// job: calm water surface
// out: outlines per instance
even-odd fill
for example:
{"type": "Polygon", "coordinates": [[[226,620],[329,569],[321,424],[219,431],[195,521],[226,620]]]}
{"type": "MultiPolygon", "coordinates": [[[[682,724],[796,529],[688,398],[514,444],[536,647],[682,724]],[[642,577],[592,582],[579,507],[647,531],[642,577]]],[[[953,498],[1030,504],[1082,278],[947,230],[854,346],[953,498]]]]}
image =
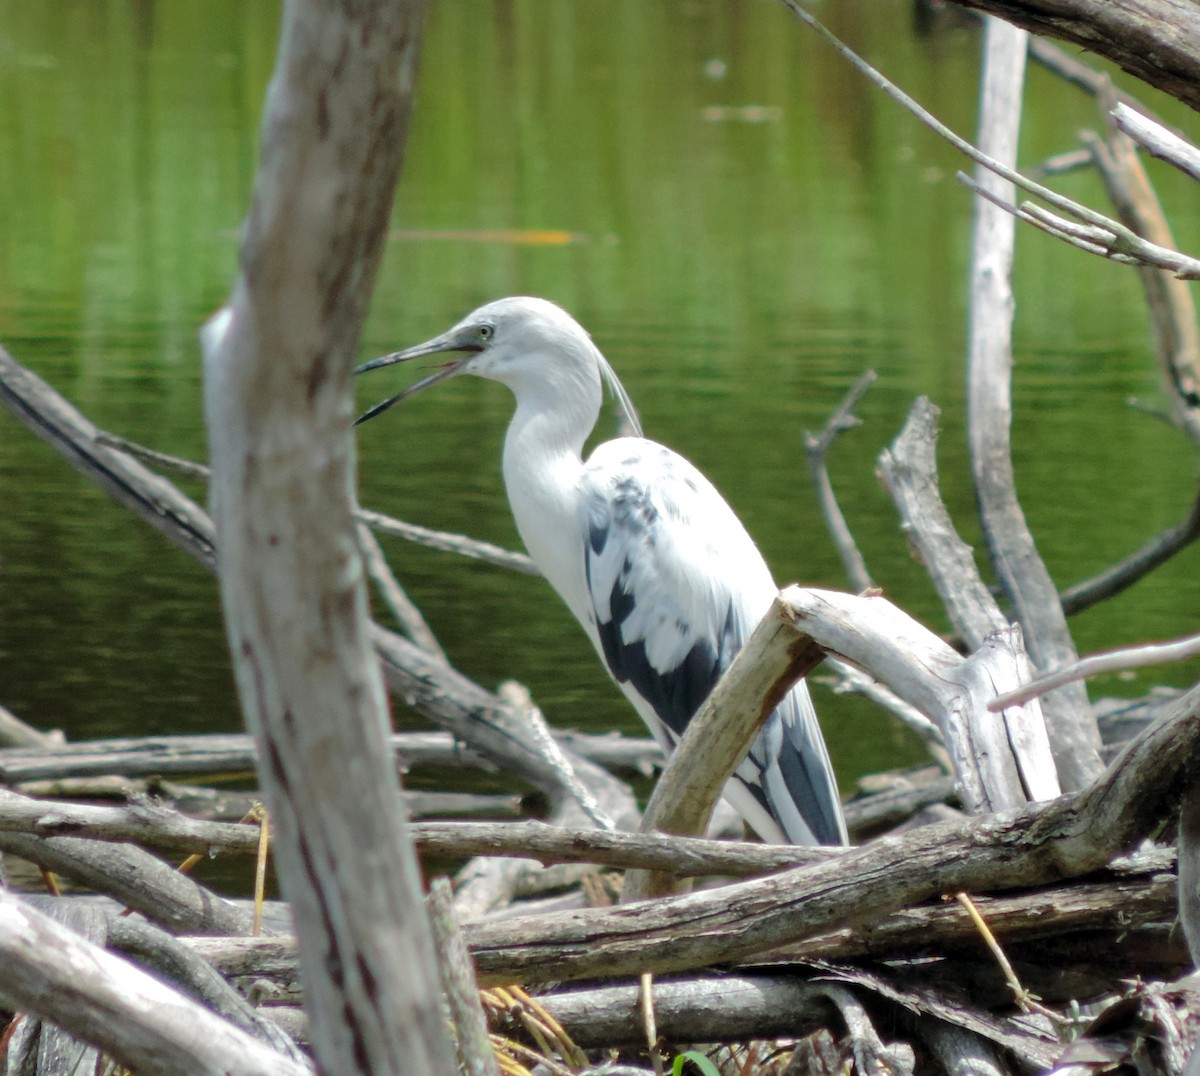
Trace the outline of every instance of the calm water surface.
{"type": "MultiPolygon", "coordinates": [[[[845,510],[875,576],[891,597],[938,631],[946,622],[874,476],[875,456],[896,435],[914,395],[926,393],[944,410],[940,459],[947,500],[965,537],[977,539],[962,427],[964,265],[971,205],[953,176],[962,163],[803,31],[776,2],[446,0],[432,3],[414,128],[363,357],[433,336],[478,303],[513,292],[546,295],[572,309],[618,368],[652,435],[690,456],[723,490],[761,544],[779,579],[841,588],[846,583],[817,512],[803,460],[802,431],[819,426],[860,371],[872,365],[881,378],[859,409],[865,426],[839,442],[831,463],[845,510]]],[[[0,209],[0,340],[104,427],[172,454],[203,457],[197,326],[221,301],[236,269],[236,236],[252,182],[261,103],[275,48],[277,5],[226,0],[41,4],[0,0],[0,154],[7,177],[0,209]]],[[[6,415],[0,413],[0,703],[74,738],[239,728],[213,580],[145,526],[112,505],[6,415]]],[[[1104,566],[1184,515],[1197,474],[1187,443],[1126,400],[1161,403],[1136,276],[1027,232],[1019,238],[1015,448],[1020,494],[1050,569],[1063,586],[1104,566]]],[[[543,583],[392,542],[392,563],[459,666],[489,688],[509,676],[527,682],[553,721],[593,729],[639,727],[566,612],[543,583]]],[[[463,379],[368,426],[360,434],[362,502],[400,517],[517,547],[499,473],[499,450],[512,402],[501,386],[463,379]]],[[[832,27],[960,131],[972,130],[979,40],[970,28],[919,39],[906,0],[841,0],[821,6],[832,27]]],[[[1076,621],[1078,644],[1088,650],[1195,630],[1200,588],[1191,552],[1119,600],[1076,621]]],[[[818,690],[817,699],[842,779],[922,757],[909,735],[871,707],[818,690]]],[[[1098,122],[1090,102],[1033,69],[1022,155],[1027,164],[1072,147],[1077,129],[1098,122]]],[[[1194,188],[1152,164],[1181,246],[1200,249],[1194,188]]],[[[1095,179],[1083,173],[1058,180],[1064,191],[1101,205],[1095,179]]],[[[395,389],[408,374],[398,370],[363,385],[363,405],[395,389]]],[[[1151,105],[1198,137],[1194,116],[1149,93],[1151,105]]],[[[1112,681],[1094,691],[1137,693],[1150,681],[1112,681]]],[[[1200,676],[1195,665],[1167,673],[1178,684],[1200,676]]]]}

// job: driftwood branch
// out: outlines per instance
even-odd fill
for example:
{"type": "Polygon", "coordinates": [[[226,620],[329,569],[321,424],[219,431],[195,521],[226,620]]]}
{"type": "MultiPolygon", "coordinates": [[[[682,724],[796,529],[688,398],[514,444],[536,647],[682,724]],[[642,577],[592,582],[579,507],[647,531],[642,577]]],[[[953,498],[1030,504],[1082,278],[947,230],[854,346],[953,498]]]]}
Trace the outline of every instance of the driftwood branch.
{"type": "Polygon", "coordinates": [[[84,940],[78,935],[28,907],[12,894],[0,889],[0,952],[5,970],[0,982],[0,998],[10,1010],[29,1010],[67,1027],[137,1072],[170,1076],[181,1072],[233,1076],[258,1076],[263,1073],[294,1074],[311,1073],[311,1067],[271,1048],[127,962],[84,940]]]}
{"type": "Polygon", "coordinates": [[[1091,655],[1068,666],[1037,677],[1022,687],[998,697],[989,704],[990,709],[996,710],[1034,698],[1063,684],[1102,674],[1166,664],[1190,659],[1200,655],[1200,635],[1192,635],[1168,643],[1146,644],[1091,655]]]}
{"type": "MultiPolygon", "coordinates": [[[[474,857],[521,857],[546,865],[572,863],[666,871],[682,877],[707,875],[754,876],[835,856],[833,850],[603,830],[537,822],[481,822],[433,821],[414,824],[411,833],[421,854],[442,861],[474,857]]],[[[0,790],[0,834],[20,834],[43,839],[64,836],[138,845],[164,855],[256,856],[259,837],[257,825],[198,820],[160,805],[142,802],[113,806],[44,800],[0,790]]],[[[914,782],[898,776],[890,788],[851,801],[845,806],[851,830],[876,830],[905,819],[920,807],[945,800],[953,791],[947,778],[914,782]]],[[[594,783],[598,775],[589,771],[586,777],[594,783]]]]}
{"type": "Polygon", "coordinates": [[[230,299],[203,329],[205,419],[211,467],[210,498],[218,538],[220,591],[239,698],[259,753],[258,779],[271,817],[277,872],[296,922],[313,1046],[323,1071],[438,1075],[454,1069],[453,1054],[442,1019],[432,935],[422,902],[421,880],[387,743],[387,703],[373,645],[354,519],[355,473],[351,427],[351,372],[382,251],[408,125],[424,5],[420,2],[338,4],[331,0],[299,0],[284,7],[279,49],[265,104],[261,156],[230,299]]]}
{"type": "Polygon", "coordinates": [[[954,627],[972,650],[991,634],[1009,625],[980,576],[971,549],[959,536],[939,493],[936,458],[937,421],[940,411],[924,396],[915,401],[904,427],[891,446],[880,455],[879,473],[900,512],[902,529],[909,538],[939,594],[954,627]]]}
{"type": "Polygon", "coordinates": [[[585,910],[468,926],[467,933],[483,981],[540,981],[637,974],[649,968],[659,973],[737,960],[841,926],[873,923],[895,910],[951,891],[983,892],[1037,885],[1089,874],[1146,836],[1174,811],[1200,760],[1200,689],[1193,689],[1173,707],[1171,713],[1133,741],[1101,777],[1085,790],[1002,815],[934,825],[844,852],[831,862],[701,893],[603,910],[585,910]]]}
{"type": "Polygon", "coordinates": [[[993,685],[1006,681],[1015,687],[1027,677],[1018,635],[1006,630],[987,639],[984,646],[965,659],[934,635],[881,597],[861,597],[792,587],[784,592],[796,630],[810,636],[816,643],[889,686],[900,697],[930,717],[941,727],[966,807],[976,813],[1002,809],[1030,799],[1050,798],[1058,793],[1058,783],[1051,766],[1040,711],[1009,711],[1002,726],[984,715],[993,685]]]}
{"type": "MultiPolygon", "coordinates": [[[[1116,860],[1097,880],[996,895],[975,895],[974,902],[1023,975],[1046,1001],[1064,1005],[1074,998],[1110,993],[1121,979],[1140,972],[1171,980],[1187,968],[1188,954],[1181,944],[1169,938],[1175,914],[1175,880],[1169,851],[1116,860]],[[1105,944],[1108,958],[1098,964],[1093,956],[1096,944],[1105,944]]],[[[816,961],[897,961],[904,970],[897,978],[915,986],[920,980],[918,965],[904,962],[911,956],[931,968],[927,981],[960,988],[960,996],[978,992],[981,975],[992,974],[995,996],[1006,1001],[1004,981],[990,968],[974,921],[957,902],[936,899],[854,928],[844,928],[756,955],[755,963],[775,965],[777,972],[749,972],[764,993],[738,995],[737,979],[748,973],[733,968],[730,1002],[739,1015],[718,1037],[733,1041],[765,1034],[803,1034],[809,1009],[776,1004],[787,984],[797,987],[812,976],[806,966],[816,961]]],[[[582,1046],[644,1042],[644,1031],[635,986],[613,988],[554,988],[539,1000],[564,1020],[582,1046]]],[[[229,977],[239,980],[267,976],[287,989],[297,974],[293,940],[286,938],[201,938],[184,940],[229,977]]],[[[704,996],[713,1000],[712,979],[702,973],[696,978],[654,981],[654,1000],[659,1021],[677,1042],[708,1038],[685,1030],[712,1015],[704,996]]]]}
{"type": "Polygon", "coordinates": [[[110,895],[127,907],[142,913],[152,920],[175,932],[239,934],[251,932],[251,916],[141,848],[74,837],[39,837],[12,831],[0,831],[0,850],[19,856],[87,887],[110,895]]]}
{"type": "Polygon", "coordinates": [[[1200,14],[1193,4],[1179,0],[1150,0],[1135,4],[1112,3],[1108,0],[953,0],[960,5],[998,16],[1028,31],[1069,42],[1109,59],[1131,74],[1196,109],[1200,109],[1200,14]]]}
{"type": "MultiPolygon", "coordinates": [[[[253,738],[245,734],[208,734],[96,740],[0,749],[0,782],[10,785],[76,777],[119,775],[134,777],[252,773],[256,760],[253,738]]],[[[632,739],[609,734],[591,735],[560,729],[554,736],[571,759],[584,758],[622,775],[649,776],[664,762],[661,749],[653,739],[632,739]]],[[[496,768],[486,756],[446,732],[428,731],[392,734],[389,743],[405,773],[413,768],[496,768]]]]}
{"type": "Polygon", "coordinates": [[[1112,116],[1118,128],[1144,148],[1153,156],[1170,164],[1196,180],[1200,181],[1200,149],[1124,101],[1116,101],[1112,111],[1112,116]]]}
{"type": "MultiPolygon", "coordinates": [[[[1001,893],[1078,878],[1104,868],[1123,850],[1134,846],[1172,814],[1200,762],[1200,691],[1198,687],[1176,702],[1169,714],[1130,743],[1100,779],[1087,789],[1001,815],[937,824],[828,855],[825,861],[757,880],[653,902],[504,919],[465,928],[483,982],[563,982],[602,976],[635,976],[650,968],[658,975],[789,951],[818,955],[816,938],[826,934],[830,950],[844,954],[881,952],[873,943],[874,927],[905,908],[896,928],[918,944],[931,930],[948,941],[956,931],[961,945],[976,944],[960,908],[912,910],[911,906],[954,892],[1001,893]]],[[[1171,881],[1157,876],[1167,865],[1151,859],[1145,869],[1147,880],[1130,887],[1131,877],[1119,874],[1089,896],[1087,891],[1031,893],[1021,913],[1022,894],[1000,895],[983,904],[985,914],[1007,929],[1021,914],[1034,947],[1048,945],[1044,931],[1057,929],[1045,910],[1078,899],[1079,922],[1114,923],[1130,908],[1140,923],[1162,915],[1171,898],[1171,881]]],[[[295,966],[288,939],[197,940],[194,944],[226,974],[249,975],[257,969],[295,966]]]]}
{"type": "Polygon", "coordinates": [[[0,746],[22,746],[39,747],[50,751],[63,742],[61,734],[49,733],[36,729],[18,718],[5,707],[0,706],[0,746]]]}
{"type": "MultiPolygon", "coordinates": [[[[1011,278],[1014,240],[1014,220],[987,199],[976,199],[972,252],[967,409],[972,468],[988,550],[997,574],[1023,628],[1031,658],[1041,669],[1068,663],[1077,657],[1057,594],[1029,530],[1016,493],[1011,451],[1011,340],[1013,309],[1011,278]]],[[[983,95],[979,125],[981,151],[1011,169],[1015,161],[1026,50],[1025,34],[991,19],[986,24],[986,57],[983,95]]],[[[1051,747],[1062,785],[1068,789],[1081,788],[1101,770],[1099,735],[1084,690],[1074,686],[1061,689],[1044,700],[1051,747]]],[[[1011,199],[1011,184],[990,170],[979,170],[978,186],[1000,201],[1011,199]]]]}

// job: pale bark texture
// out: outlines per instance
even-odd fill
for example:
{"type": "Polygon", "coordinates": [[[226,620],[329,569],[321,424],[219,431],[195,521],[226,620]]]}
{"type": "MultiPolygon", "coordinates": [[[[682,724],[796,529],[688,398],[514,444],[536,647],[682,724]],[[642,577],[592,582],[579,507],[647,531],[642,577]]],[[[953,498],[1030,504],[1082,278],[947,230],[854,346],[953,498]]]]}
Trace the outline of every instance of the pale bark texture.
{"type": "MultiPolygon", "coordinates": [[[[1030,657],[1044,671],[1078,660],[1057,593],[1038,553],[1017,498],[1011,458],[1011,396],[1013,300],[1011,282],[1015,222],[1011,215],[983,197],[976,198],[972,252],[968,371],[968,421],[972,462],[984,530],[995,570],[1021,624],[1030,657]]],[[[979,120],[979,149],[1010,167],[1015,167],[1026,44],[1025,35],[994,19],[987,22],[985,73],[979,120]]],[[[1061,786],[1069,790],[1083,787],[1102,770],[1099,735],[1082,684],[1074,684],[1047,695],[1042,703],[1061,786]]],[[[1013,200],[1012,186],[989,171],[978,168],[976,178],[982,187],[1004,202],[1013,200]]]]}
{"type": "Polygon", "coordinates": [[[279,874],[295,916],[313,1042],[323,1072],[443,1074],[455,1069],[440,1010],[438,972],[390,750],[384,691],[367,621],[363,569],[355,539],[351,380],[363,320],[380,256],[407,128],[423,4],[417,2],[340,4],[327,0],[294,0],[285,7],[280,49],[267,100],[259,171],[241,252],[241,272],[228,305],[205,329],[206,405],[222,595],[242,706],[258,746],[260,782],[271,812],[279,874]]]}
{"type": "Polygon", "coordinates": [[[0,990],[0,1003],[13,1010],[27,1010],[69,1027],[73,1033],[97,1045],[139,1074],[170,1076],[184,1072],[198,1076],[300,1076],[311,1071],[308,1065],[278,1052],[152,976],[25,905],[17,896],[0,889],[0,964],[4,969],[0,990]]]}
{"type": "Polygon", "coordinates": [[[1134,2],[1107,0],[954,0],[961,5],[993,14],[1029,31],[1071,42],[1113,61],[1128,72],[1196,109],[1200,109],[1200,6],[1190,0],[1140,0],[1134,2]]]}

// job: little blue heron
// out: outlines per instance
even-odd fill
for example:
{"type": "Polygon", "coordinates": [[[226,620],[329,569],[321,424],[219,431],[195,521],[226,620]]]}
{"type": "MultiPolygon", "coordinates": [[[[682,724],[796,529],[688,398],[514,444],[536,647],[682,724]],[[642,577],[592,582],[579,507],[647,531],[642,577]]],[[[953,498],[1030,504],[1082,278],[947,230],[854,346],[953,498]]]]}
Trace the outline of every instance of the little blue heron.
{"type": "MultiPolygon", "coordinates": [[[[561,308],[543,299],[516,296],[485,304],[439,337],[359,366],[358,373],[441,352],[461,356],[360,416],[358,424],[431,385],[463,373],[499,381],[513,391],[517,406],[503,445],[503,474],[516,526],[534,562],[584,628],[614,678],[665,750],[669,752],[778,592],[760,552],[724,499],[696,468],[673,451],[642,437],[635,411],[617,376],[584,329],[561,308]],[[599,445],[584,463],[581,451],[599,416],[606,382],[634,433],[599,445]]],[[[844,844],[846,830],[831,764],[806,685],[802,680],[790,691],[768,721],[725,789],[725,797],[764,840],[777,843],[844,844]]]]}

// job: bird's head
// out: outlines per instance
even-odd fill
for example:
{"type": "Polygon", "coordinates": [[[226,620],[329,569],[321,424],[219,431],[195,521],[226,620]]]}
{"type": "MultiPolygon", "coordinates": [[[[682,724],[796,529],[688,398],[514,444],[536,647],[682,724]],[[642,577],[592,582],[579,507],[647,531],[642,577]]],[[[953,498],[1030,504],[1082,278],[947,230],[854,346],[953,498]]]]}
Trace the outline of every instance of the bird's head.
{"type": "Polygon", "coordinates": [[[478,308],[445,333],[410,348],[377,358],[356,368],[358,374],[429,355],[450,354],[453,358],[432,374],[369,409],[355,421],[357,426],[427,387],[460,374],[471,374],[505,383],[516,392],[522,381],[544,381],[553,377],[577,375],[595,381],[598,372],[619,401],[630,427],[641,433],[635,411],[613,371],[586,332],[566,311],[548,300],[531,297],[513,297],[497,300],[478,308]]]}

